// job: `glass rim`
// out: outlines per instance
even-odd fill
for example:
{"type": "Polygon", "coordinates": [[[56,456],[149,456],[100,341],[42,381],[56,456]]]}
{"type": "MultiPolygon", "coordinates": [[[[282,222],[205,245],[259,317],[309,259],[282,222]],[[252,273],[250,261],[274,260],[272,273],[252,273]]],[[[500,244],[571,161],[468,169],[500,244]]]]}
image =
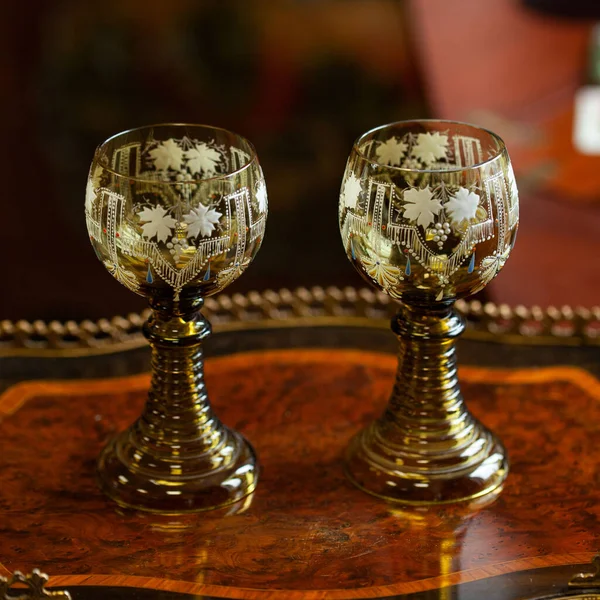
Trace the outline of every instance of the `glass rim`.
{"type": "Polygon", "coordinates": [[[206,124],[200,124],[177,122],[165,122],[155,124],[143,125],[125,130],[112,135],[97,146],[94,155],[93,162],[99,164],[104,170],[121,179],[143,183],[149,183],[163,185],[175,186],[187,184],[201,184],[218,180],[224,180],[242,173],[258,160],[257,152],[253,144],[245,137],[225,128],[206,124]],[[239,139],[248,145],[250,152],[250,157],[246,164],[234,170],[230,170],[226,173],[216,175],[209,177],[187,179],[180,181],[166,181],[154,179],[150,179],[138,176],[126,175],[115,170],[104,159],[107,155],[102,152],[106,145],[120,137],[129,134],[163,127],[180,127],[201,129],[222,132],[239,139]]]}
{"type": "Polygon", "coordinates": [[[484,127],[470,123],[456,120],[436,119],[410,119],[392,122],[375,127],[365,132],[358,137],[353,144],[352,150],[362,159],[374,165],[387,169],[410,173],[420,173],[437,174],[458,172],[481,168],[491,164],[504,156],[508,159],[508,152],[505,143],[499,135],[484,127]],[[466,126],[489,135],[498,143],[499,147],[498,152],[492,157],[478,163],[466,166],[456,166],[442,169],[438,168],[423,168],[419,169],[406,167],[396,166],[382,163],[367,157],[360,149],[359,145],[366,137],[371,135],[378,131],[400,125],[422,124],[435,123],[466,126]]]}

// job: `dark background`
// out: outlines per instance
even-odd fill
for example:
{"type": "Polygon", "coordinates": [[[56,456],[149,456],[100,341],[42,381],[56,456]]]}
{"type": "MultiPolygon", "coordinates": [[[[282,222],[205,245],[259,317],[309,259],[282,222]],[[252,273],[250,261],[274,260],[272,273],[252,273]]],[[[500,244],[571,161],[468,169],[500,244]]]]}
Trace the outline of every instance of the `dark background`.
{"type": "Polygon", "coordinates": [[[599,157],[580,157],[570,143],[573,97],[578,87],[586,83],[592,14],[580,3],[585,19],[565,17],[565,3],[534,2],[463,0],[294,0],[269,1],[113,0],[86,3],[79,0],[3,1],[0,28],[0,75],[3,93],[2,194],[0,319],[84,319],[143,309],[145,302],[115,282],[96,258],[88,241],[83,214],[85,182],[94,148],[111,134],[140,125],[170,121],[206,123],[237,131],[255,144],[266,176],[270,206],[266,241],[249,271],[226,291],[319,285],[363,285],[344,255],[337,226],[337,200],[344,166],[353,140],[369,128],[395,120],[433,116],[472,121],[492,128],[505,138],[512,154],[522,192],[523,217],[518,245],[502,276],[489,289],[490,298],[515,304],[596,304],[600,289],[599,231],[600,165],[599,157]],[[559,17],[542,12],[552,4],[558,5],[559,17]]]}

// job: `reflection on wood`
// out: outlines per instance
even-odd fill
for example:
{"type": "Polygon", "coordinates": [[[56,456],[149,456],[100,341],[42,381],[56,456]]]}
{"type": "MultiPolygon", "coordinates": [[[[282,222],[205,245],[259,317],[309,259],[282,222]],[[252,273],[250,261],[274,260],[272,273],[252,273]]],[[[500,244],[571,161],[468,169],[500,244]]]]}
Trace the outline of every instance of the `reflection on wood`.
{"type": "Polygon", "coordinates": [[[513,467],[503,493],[492,505],[408,511],[372,498],[349,485],[342,472],[342,453],[351,435],[384,408],[396,368],[394,356],[347,350],[299,350],[247,353],[207,360],[207,382],[218,413],[252,440],[264,468],[257,491],[245,506],[235,507],[229,515],[208,513],[183,517],[159,517],[122,512],[99,493],[94,478],[94,460],[107,438],[130,423],[140,410],[148,380],[143,376],[115,380],[19,384],[0,397],[0,507],[4,516],[0,530],[0,558],[7,569],[28,571],[37,566],[52,576],[52,585],[114,585],[139,586],[239,598],[369,598],[416,592],[526,569],[589,562],[597,549],[600,474],[594,446],[600,430],[600,383],[586,372],[572,368],[502,371],[477,368],[461,369],[465,397],[475,415],[499,434],[509,451],[513,467]]]}

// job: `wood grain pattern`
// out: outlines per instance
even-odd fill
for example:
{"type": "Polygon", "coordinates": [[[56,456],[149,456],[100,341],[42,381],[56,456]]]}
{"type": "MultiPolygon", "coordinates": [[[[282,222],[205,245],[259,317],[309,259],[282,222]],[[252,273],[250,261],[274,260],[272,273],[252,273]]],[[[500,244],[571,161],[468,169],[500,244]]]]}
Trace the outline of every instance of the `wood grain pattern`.
{"type": "MultiPolygon", "coordinates": [[[[433,598],[442,600],[460,598],[460,600],[512,600],[525,598],[532,600],[559,600],[560,595],[566,600],[595,600],[598,596],[598,590],[588,590],[585,598],[572,596],[564,597],[570,593],[566,583],[577,573],[589,570],[590,564],[552,566],[496,575],[444,587],[434,591],[428,590],[399,595],[376,596],[377,600],[432,600],[433,598]]],[[[104,600],[108,597],[112,600],[193,600],[198,597],[192,592],[173,591],[169,589],[155,589],[151,587],[112,586],[103,584],[97,586],[86,584],[82,586],[72,585],[59,589],[69,589],[75,600],[104,600]]],[[[238,590],[231,588],[225,591],[224,595],[216,596],[201,596],[205,600],[219,600],[225,598],[242,598],[259,600],[266,597],[274,599],[297,598],[307,599],[344,598],[372,598],[373,588],[366,589],[364,597],[359,590],[343,592],[314,591],[310,592],[289,592],[282,590],[238,590]]],[[[168,584],[193,589],[193,584],[183,584],[161,581],[162,585],[168,584]]]]}
{"type": "Polygon", "coordinates": [[[531,568],[588,562],[598,547],[599,523],[600,469],[595,449],[600,427],[600,382],[584,371],[573,368],[519,370],[461,369],[464,393],[472,411],[502,437],[510,453],[513,468],[503,493],[494,504],[470,512],[466,507],[406,511],[373,498],[350,486],[341,470],[342,451],[352,434],[384,408],[396,369],[394,356],[347,350],[294,350],[247,353],[207,360],[207,380],[213,403],[223,420],[245,433],[257,448],[263,469],[258,489],[248,504],[229,516],[208,514],[183,518],[155,517],[119,511],[98,492],[94,478],[94,459],[109,436],[129,423],[140,411],[148,381],[146,376],[100,381],[23,383],[0,396],[0,561],[8,570],[41,568],[53,576],[53,585],[127,585],[236,598],[367,598],[404,594],[531,568]]]}

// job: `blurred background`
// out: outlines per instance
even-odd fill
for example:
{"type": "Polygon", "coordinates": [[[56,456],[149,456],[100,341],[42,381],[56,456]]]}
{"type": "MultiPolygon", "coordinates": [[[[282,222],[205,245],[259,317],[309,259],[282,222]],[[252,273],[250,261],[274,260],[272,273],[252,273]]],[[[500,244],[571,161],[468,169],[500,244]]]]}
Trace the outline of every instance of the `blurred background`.
{"type": "Polygon", "coordinates": [[[344,255],[336,221],[339,185],[353,139],[374,126],[405,118],[436,117],[469,121],[493,129],[505,139],[512,157],[521,193],[521,225],[517,245],[505,269],[486,292],[491,300],[513,304],[595,305],[600,301],[600,153],[583,154],[573,142],[576,100],[585,86],[600,85],[600,37],[593,28],[600,17],[600,2],[584,0],[247,0],[110,0],[82,2],[78,0],[3,0],[0,24],[0,70],[5,138],[0,150],[4,173],[2,180],[0,319],[78,319],[110,316],[144,308],[146,303],[114,281],[95,257],[87,236],[83,210],[85,183],[94,148],[111,134],[140,125],[168,121],[208,123],[231,129],[249,138],[256,146],[267,180],[270,208],[266,239],[254,265],[227,291],[319,285],[364,285],[344,255]]]}

